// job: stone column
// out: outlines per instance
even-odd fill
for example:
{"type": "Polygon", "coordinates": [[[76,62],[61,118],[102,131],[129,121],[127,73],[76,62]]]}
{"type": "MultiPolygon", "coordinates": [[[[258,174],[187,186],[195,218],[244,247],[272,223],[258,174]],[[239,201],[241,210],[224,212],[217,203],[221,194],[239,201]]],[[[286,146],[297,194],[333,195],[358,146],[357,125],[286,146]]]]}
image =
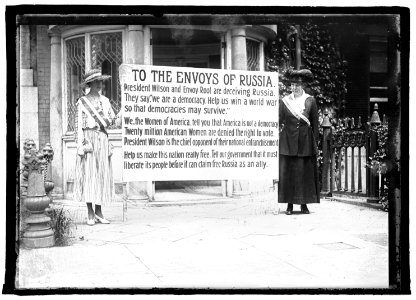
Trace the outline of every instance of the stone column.
{"type": "Polygon", "coordinates": [[[63,127],[62,120],[63,109],[61,69],[61,37],[60,33],[54,32],[50,32],[49,34],[51,38],[51,61],[50,84],[50,139],[51,145],[55,152],[54,159],[52,165],[52,180],[55,185],[54,192],[59,195],[63,194],[63,148],[62,143],[63,127]]]}
{"type": "Polygon", "coordinates": [[[144,36],[143,40],[144,46],[143,44],[144,54],[144,64],[147,65],[151,65],[152,63],[152,51],[151,38],[152,40],[151,34],[151,30],[149,26],[144,26],[143,28],[143,32],[144,36]]]}
{"type": "MultiPolygon", "coordinates": [[[[145,64],[145,48],[144,33],[144,29],[142,25],[128,25],[127,30],[128,31],[127,38],[127,44],[126,55],[127,53],[126,63],[131,64],[145,64]]],[[[154,183],[145,181],[134,181],[127,183],[127,198],[134,200],[154,200],[154,183]]]]}
{"type": "MultiPolygon", "coordinates": [[[[231,29],[231,40],[232,62],[232,70],[247,70],[247,60],[246,37],[246,32],[245,27],[239,27],[231,29]]],[[[227,180],[227,194],[236,197],[249,195],[249,181],[245,180],[227,180]]]]}
{"type": "Polygon", "coordinates": [[[128,29],[127,44],[127,64],[144,64],[144,30],[142,25],[129,25],[127,29],[128,29]]]}
{"type": "Polygon", "coordinates": [[[232,29],[231,33],[232,53],[232,69],[235,70],[247,70],[247,62],[246,39],[246,35],[245,28],[243,27],[240,27],[232,29]]]}

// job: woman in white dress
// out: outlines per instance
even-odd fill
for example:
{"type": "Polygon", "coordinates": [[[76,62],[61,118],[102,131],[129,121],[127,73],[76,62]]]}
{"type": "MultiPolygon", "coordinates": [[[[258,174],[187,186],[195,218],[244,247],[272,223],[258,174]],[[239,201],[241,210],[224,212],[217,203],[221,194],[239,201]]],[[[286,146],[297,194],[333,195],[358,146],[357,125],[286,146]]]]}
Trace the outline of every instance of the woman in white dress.
{"type": "Polygon", "coordinates": [[[110,223],[104,216],[102,212],[101,206],[112,201],[112,192],[113,184],[111,159],[112,153],[112,145],[109,143],[107,129],[117,118],[111,106],[109,99],[100,93],[102,87],[103,81],[112,77],[108,75],[102,75],[100,70],[95,69],[86,73],[83,85],[90,88],[89,94],[78,99],[77,106],[76,131],[77,152],[74,190],[76,199],[86,203],[88,211],[88,216],[87,225],[94,225],[96,222],[106,224],[110,223]]]}

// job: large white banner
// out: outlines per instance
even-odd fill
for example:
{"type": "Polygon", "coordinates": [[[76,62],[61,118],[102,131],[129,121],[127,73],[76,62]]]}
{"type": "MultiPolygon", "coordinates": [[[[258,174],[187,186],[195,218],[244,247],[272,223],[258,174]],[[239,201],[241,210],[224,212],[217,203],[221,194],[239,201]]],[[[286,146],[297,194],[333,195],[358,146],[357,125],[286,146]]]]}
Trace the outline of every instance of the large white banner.
{"type": "Polygon", "coordinates": [[[279,136],[278,119],[278,74],[273,72],[261,72],[153,66],[147,65],[129,65],[125,64],[120,66],[120,76],[122,103],[123,181],[203,180],[238,179],[278,179],[278,140],[279,136]]]}

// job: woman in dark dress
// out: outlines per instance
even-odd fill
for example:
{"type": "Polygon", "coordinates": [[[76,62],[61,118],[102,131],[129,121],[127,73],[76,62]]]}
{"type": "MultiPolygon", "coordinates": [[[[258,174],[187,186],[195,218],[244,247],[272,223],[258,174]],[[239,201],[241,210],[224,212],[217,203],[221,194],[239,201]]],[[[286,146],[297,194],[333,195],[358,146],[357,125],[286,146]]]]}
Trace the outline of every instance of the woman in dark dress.
{"type": "Polygon", "coordinates": [[[319,135],[319,127],[317,105],[315,99],[304,91],[305,86],[313,77],[312,73],[308,70],[304,70],[294,71],[291,75],[291,87],[292,93],[286,96],[280,101],[279,112],[279,121],[282,128],[280,135],[279,148],[279,203],[288,203],[286,214],[290,216],[293,212],[293,204],[301,205],[301,212],[305,214],[309,214],[307,203],[320,203],[319,193],[320,193],[317,163],[317,146],[316,142],[319,135]]]}

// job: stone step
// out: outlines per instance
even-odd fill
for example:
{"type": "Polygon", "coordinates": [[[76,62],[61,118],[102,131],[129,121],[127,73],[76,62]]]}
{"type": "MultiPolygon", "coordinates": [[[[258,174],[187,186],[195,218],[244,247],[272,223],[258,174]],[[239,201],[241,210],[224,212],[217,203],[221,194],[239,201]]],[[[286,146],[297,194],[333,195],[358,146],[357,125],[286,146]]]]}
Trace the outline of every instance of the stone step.
{"type": "Polygon", "coordinates": [[[234,198],[228,198],[224,197],[224,198],[220,197],[222,198],[207,199],[189,200],[183,200],[161,201],[151,201],[145,202],[145,206],[156,207],[177,206],[187,206],[197,205],[218,204],[223,204],[230,203],[238,200],[234,198]]]}

